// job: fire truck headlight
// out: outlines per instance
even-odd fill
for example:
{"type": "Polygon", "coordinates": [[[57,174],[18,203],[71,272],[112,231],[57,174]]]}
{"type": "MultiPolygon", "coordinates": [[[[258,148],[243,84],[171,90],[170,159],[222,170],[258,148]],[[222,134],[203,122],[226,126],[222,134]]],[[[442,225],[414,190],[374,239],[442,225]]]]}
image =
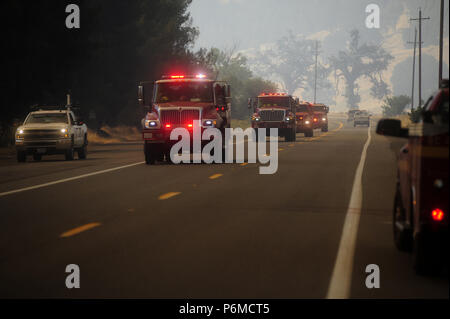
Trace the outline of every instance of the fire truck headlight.
{"type": "Polygon", "coordinates": [[[322,121],[326,121],[326,118],[322,118],[322,121]]]}
{"type": "Polygon", "coordinates": [[[310,122],[311,121],[307,120],[306,119],[305,124],[309,125],[307,124],[310,124],[310,122]]]}
{"type": "Polygon", "coordinates": [[[214,120],[205,120],[203,123],[204,126],[211,126],[211,127],[215,125],[216,123],[216,121],[214,120]]]}
{"type": "Polygon", "coordinates": [[[145,127],[148,128],[158,128],[159,126],[159,122],[154,120],[146,120],[145,123],[145,127]]]}

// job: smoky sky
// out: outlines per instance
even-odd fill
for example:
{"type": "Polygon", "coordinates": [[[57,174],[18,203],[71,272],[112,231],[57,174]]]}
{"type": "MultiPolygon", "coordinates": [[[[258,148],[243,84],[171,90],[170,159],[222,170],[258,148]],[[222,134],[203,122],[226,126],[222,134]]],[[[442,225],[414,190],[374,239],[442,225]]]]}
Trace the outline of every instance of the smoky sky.
{"type": "MultiPolygon", "coordinates": [[[[340,31],[347,32],[354,28],[358,28],[366,39],[375,42],[382,41],[382,34],[395,27],[399,18],[406,9],[411,16],[418,16],[418,7],[422,8],[424,16],[428,16],[432,19],[423,23],[423,31],[424,45],[431,44],[437,45],[439,37],[439,0],[388,0],[380,1],[348,0],[194,0],[191,6],[191,13],[194,25],[199,28],[200,34],[195,47],[212,47],[226,48],[237,45],[240,50],[253,48],[265,43],[274,42],[289,31],[307,36],[323,31],[333,32],[340,31]],[[367,29],[364,24],[367,14],[365,10],[366,6],[371,3],[378,4],[381,10],[381,24],[380,29],[367,29]]],[[[446,13],[445,35],[448,39],[448,7],[446,13]]],[[[408,41],[411,36],[411,32],[406,32],[404,41],[408,41]]]]}

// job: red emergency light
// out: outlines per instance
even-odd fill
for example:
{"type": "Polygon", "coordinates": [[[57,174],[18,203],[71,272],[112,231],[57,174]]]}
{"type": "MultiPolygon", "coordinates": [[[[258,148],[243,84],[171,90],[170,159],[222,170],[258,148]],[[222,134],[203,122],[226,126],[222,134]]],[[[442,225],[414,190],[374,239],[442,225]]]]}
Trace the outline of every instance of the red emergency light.
{"type": "Polygon", "coordinates": [[[441,209],[437,208],[433,210],[431,214],[433,219],[433,220],[438,221],[442,221],[444,217],[444,213],[441,209]]]}
{"type": "Polygon", "coordinates": [[[285,96],[288,94],[284,93],[262,93],[261,96],[285,96]]]}
{"type": "Polygon", "coordinates": [[[171,128],[171,124],[165,124],[165,128],[171,128]]]}
{"type": "Polygon", "coordinates": [[[170,78],[173,79],[183,79],[186,77],[183,75],[171,75],[170,78]]]}
{"type": "Polygon", "coordinates": [[[201,78],[206,78],[206,75],[202,74],[197,74],[196,77],[197,78],[203,79],[201,78]]]}

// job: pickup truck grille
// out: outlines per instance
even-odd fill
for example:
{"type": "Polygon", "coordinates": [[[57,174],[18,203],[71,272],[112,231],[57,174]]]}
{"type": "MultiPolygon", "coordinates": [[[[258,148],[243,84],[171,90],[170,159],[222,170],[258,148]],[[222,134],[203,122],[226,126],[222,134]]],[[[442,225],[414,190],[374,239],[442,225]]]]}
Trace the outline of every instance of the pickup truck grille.
{"type": "Polygon", "coordinates": [[[25,128],[25,131],[23,135],[25,140],[31,140],[50,139],[56,139],[61,137],[61,133],[60,130],[26,130],[25,128]]]}
{"type": "Polygon", "coordinates": [[[191,123],[195,120],[199,120],[200,118],[200,114],[199,110],[193,109],[188,109],[184,110],[161,110],[160,113],[160,117],[162,124],[170,124],[175,125],[191,123]]]}
{"type": "Polygon", "coordinates": [[[258,112],[262,121],[283,121],[285,116],[285,111],[283,110],[262,110],[258,112]]]}

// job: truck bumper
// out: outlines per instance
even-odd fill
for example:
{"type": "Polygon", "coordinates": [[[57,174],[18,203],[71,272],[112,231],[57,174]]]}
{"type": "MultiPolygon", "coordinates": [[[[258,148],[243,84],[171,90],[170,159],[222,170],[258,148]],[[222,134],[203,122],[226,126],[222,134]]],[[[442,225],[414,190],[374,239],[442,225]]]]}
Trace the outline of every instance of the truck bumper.
{"type": "Polygon", "coordinates": [[[37,153],[42,154],[60,154],[65,152],[72,147],[72,142],[71,138],[60,138],[62,139],[42,140],[21,140],[17,139],[15,143],[16,150],[21,152],[25,152],[28,154],[33,154],[37,153]]]}

